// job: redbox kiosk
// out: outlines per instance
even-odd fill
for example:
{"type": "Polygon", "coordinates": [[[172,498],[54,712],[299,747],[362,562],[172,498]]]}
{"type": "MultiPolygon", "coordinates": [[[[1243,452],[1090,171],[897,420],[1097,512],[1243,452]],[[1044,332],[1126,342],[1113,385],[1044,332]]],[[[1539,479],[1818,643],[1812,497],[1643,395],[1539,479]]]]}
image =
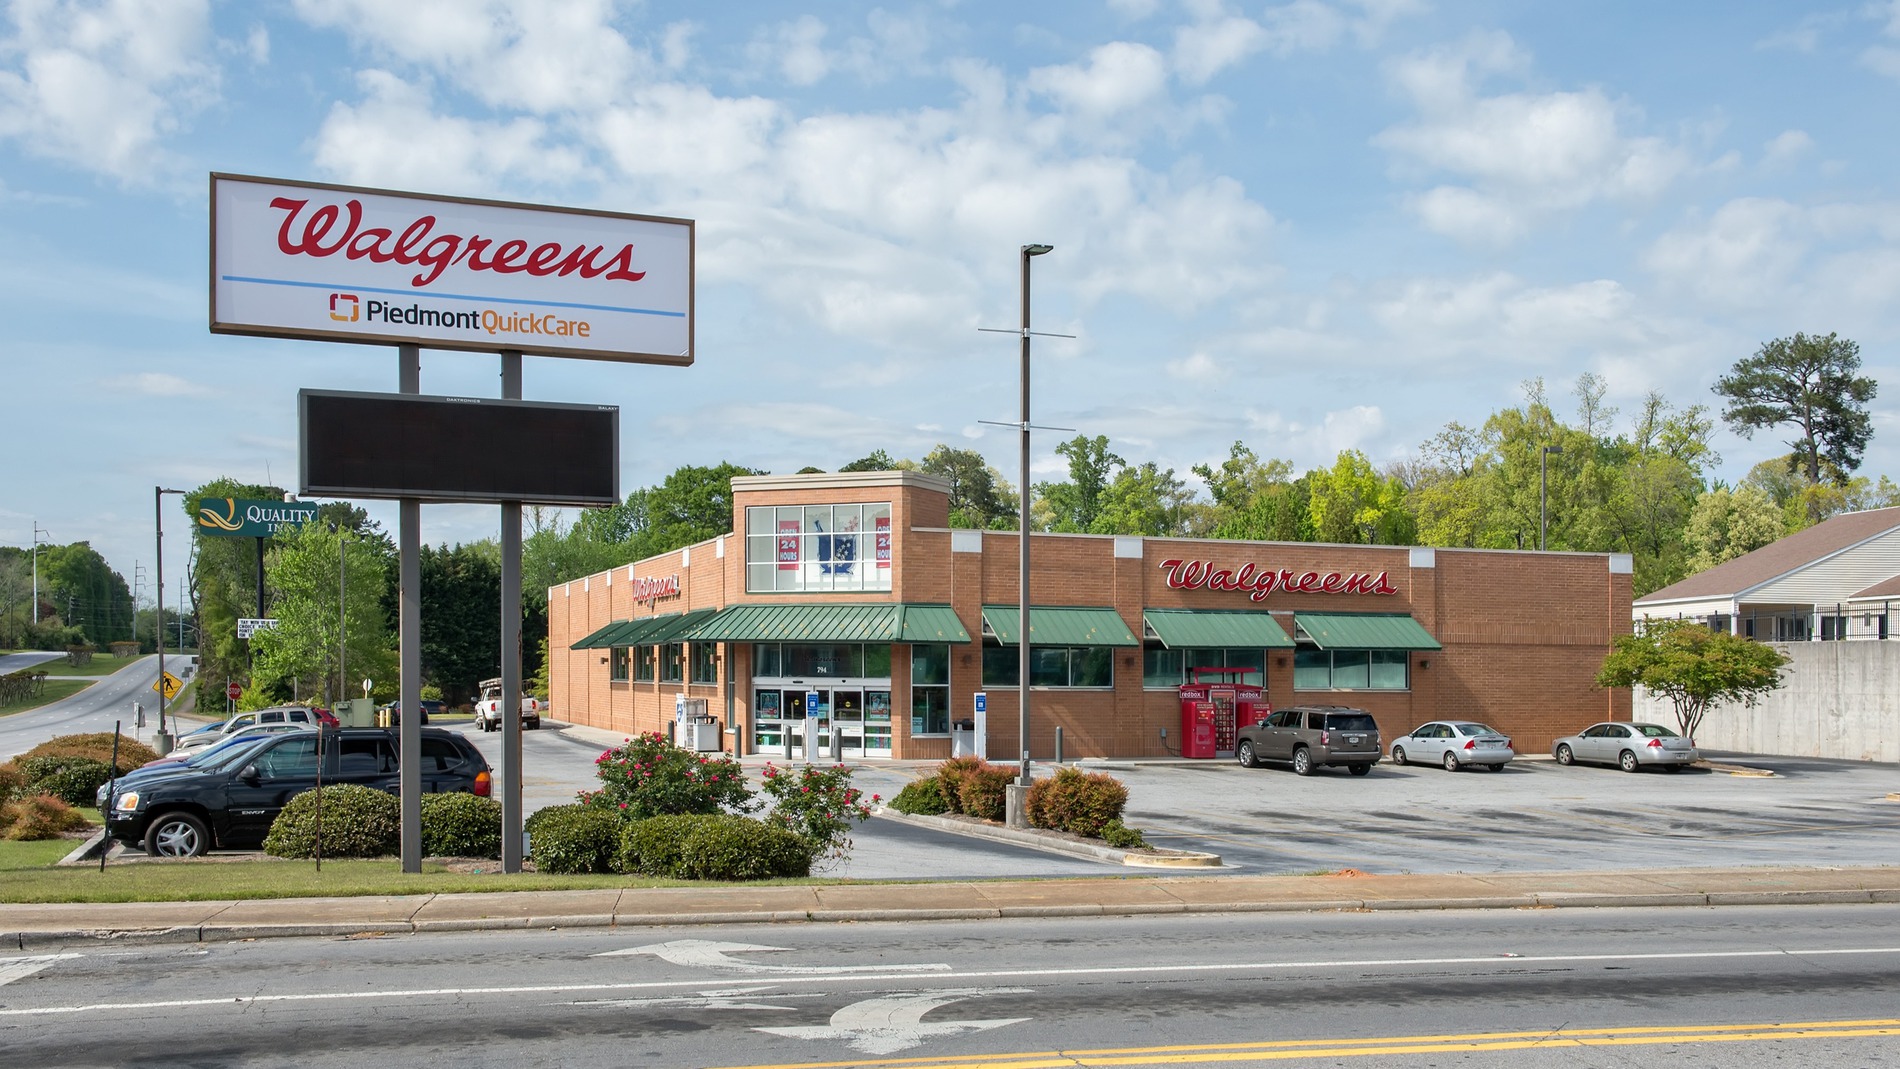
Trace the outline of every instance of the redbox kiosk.
{"type": "Polygon", "coordinates": [[[1181,715],[1181,753],[1183,757],[1208,759],[1232,756],[1237,728],[1241,723],[1250,725],[1266,717],[1272,711],[1259,686],[1217,678],[1239,676],[1259,669],[1197,667],[1190,670],[1192,682],[1179,687],[1181,715]]]}

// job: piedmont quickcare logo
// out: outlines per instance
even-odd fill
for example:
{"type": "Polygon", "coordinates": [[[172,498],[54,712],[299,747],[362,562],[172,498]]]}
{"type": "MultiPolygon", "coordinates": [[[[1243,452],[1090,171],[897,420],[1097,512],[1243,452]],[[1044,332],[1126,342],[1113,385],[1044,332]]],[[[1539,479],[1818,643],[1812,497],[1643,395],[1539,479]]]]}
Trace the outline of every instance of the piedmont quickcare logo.
{"type": "Polygon", "coordinates": [[[329,297],[329,319],[345,323],[391,324],[479,332],[494,336],[509,335],[585,338],[591,337],[592,325],[589,320],[563,318],[560,314],[507,311],[486,308],[477,310],[447,310],[425,307],[418,302],[401,304],[373,297],[366,299],[347,293],[331,293],[329,297]]]}

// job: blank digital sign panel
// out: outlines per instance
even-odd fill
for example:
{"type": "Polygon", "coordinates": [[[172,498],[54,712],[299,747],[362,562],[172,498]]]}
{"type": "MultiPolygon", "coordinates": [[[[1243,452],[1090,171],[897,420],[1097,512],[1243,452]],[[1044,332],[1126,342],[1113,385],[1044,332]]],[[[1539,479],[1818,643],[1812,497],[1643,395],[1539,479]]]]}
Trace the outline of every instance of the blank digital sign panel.
{"type": "Polygon", "coordinates": [[[618,503],[618,407],[492,399],[304,390],[300,391],[301,494],[350,498],[414,498],[426,501],[610,506],[618,503]]]}

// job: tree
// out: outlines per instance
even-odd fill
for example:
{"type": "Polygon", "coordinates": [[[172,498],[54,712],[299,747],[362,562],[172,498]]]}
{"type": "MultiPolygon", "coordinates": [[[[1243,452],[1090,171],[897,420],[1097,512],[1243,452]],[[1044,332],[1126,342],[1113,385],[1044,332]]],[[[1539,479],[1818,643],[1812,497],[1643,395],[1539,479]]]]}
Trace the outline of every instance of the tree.
{"type": "Polygon", "coordinates": [[[1715,392],[1729,399],[1722,416],[1735,432],[1750,438],[1756,430],[1791,424],[1801,432],[1788,443],[1793,450],[1790,470],[1803,470],[1810,484],[1819,484],[1825,474],[1840,485],[1860,464],[1873,427],[1866,406],[1876,395],[1877,385],[1872,378],[1855,375],[1861,365],[1857,344],[1831,333],[1823,338],[1799,334],[1765,343],[1753,357],[1742,360],[1715,384],[1715,392]]]}
{"type": "Polygon", "coordinates": [[[1786,535],[1783,512],[1761,487],[1746,484],[1733,490],[1717,487],[1703,493],[1697,499],[1682,536],[1689,553],[1688,566],[1692,572],[1701,571],[1771,544],[1786,535]]]}
{"type": "Polygon", "coordinates": [[[855,460],[840,467],[839,472],[863,472],[899,470],[902,463],[891,458],[881,447],[862,459],[855,460]]]}
{"type": "Polygon", "coordinates": [[[1780,686],[1780,671],[1789,659],[1771,646],[1706,627],[1698,622],[1686,620],[1646,620],[1636,633],[1616,636],[1594,682],[1601,688],[1640,686],[1673,702],[1680,733],[1693,738],[1708,710],[1730,701],[1751,708],[1765,695],[1780,686]]]}
{"type": "Polygon", "coordinates": [[[1404,489],[1397,479],[1385,477],[1373,469],[1367,456],[1355,450],[1341,451],[1332,468],[1313,471],[1307,477],[1311,491],[1308,508],[1317,541],[1337,543],[1407,545],[1416,541],[1417,520],[1404,508],[1404,489]]]}
{"type": "Polygon", "coordinates": [[[446,547],[421,546],[420,559],[421,631],[421,665],[423,679],[436,685],[453,705],[472,697],[477,681],[498,674],[500,583],[498,548],[492,542],[446,547]]]}
{"type": "Polygon", "coordinates": [[[1040,484],[1037,488],[1039,496],[1049,503],[1052,513],[1051,529],[1061,532],[1087,532],[1091,530],[1100,511],[1103,497],[1116,470],[1126,467],[1124,458],[1108,450],[1108,437],[1079,435],[1055,447],[1057,453],[1068,458],[1070,482],[1055,484],[1040,484]]]}
{"type": "Polygon", "coordinates": [[[352,696],[349,683],[339,684],[339,639],[347,639],[347,669],[352,681],[363,677],[389,679],[394,663],[382,601],[387,584],[385,558],[362,539],[345,540],[341,553],[347,555],[347,598],[339,621],[340,536],[323,523],[312,522],[290,535],[279,533],[266,556],[266,581],[273,593],[271,611],[279,625],[253,639],[255,696],[247,694],[247,700],[261,700],[289,686],[293,695],[320,692],[328,700],[352,696]],[[339,636],[339,626],[347,624],[347,635],[339,636]]]}
{"type": "Polygon", "coordinates": [[[682,466],[669,475],[661,485],[652,489],[646,499],[649,537],[630,559],[638,559],[694,544],[732,531],[733,517],[731,480],[737,476],[763,475],[764,471],[722,462],[715,466],[682,466]]]}
{"type": "Polygon", "coordinates": [[[1175,477],[1173,469],[1159,469],[1153,461],[1122,468],[1102,496],[1101,506],[1092,528],[1092,533],[1159,537],[1180,535],[1191,494],[1183,482],[1175,477]]]}
{"type": "Polygon", "coordinates": [[[949,497],[950,522],[953,527],[983,529],[1009,529],[1014,527],[1019,500],[1008,482],[975,451],[956,449],[941,443],[927,454],[919,466],[920,471],[949,480],[951,487],[949,497]]]}

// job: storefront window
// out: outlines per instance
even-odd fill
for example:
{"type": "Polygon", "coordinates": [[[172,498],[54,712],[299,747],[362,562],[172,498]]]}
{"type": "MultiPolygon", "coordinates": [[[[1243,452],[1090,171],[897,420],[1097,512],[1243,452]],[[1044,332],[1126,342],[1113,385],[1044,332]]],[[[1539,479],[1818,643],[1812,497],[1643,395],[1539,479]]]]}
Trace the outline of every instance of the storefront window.
{"type": "Polygon", "coordinates": [[[893,550],[890,502],[806,506],[752,507],[747,509],[746,564],[748,592],[859,590],[891,590],[893,550]]]}
{"type": "Polygon", "coordinates": [[[1258,686],[1265,685],[1267,651],[1263,649],[1231,648],[1186,648],[1169,650],[1158,647],[1144,648],[1144,687],[1155,689],[1170,689],[1192,682],[1192,671],[1197,668],[1228,668],[1242,671],[1211,678],[1225,682],[1242,683],[1258,686]]]}
{"type": "Polygon", "coordinates": [[[656,648],[651,646],[632,647],[631,654],[633,665],[633,677],[635,681],[652,682],[655,678],[656,648]]]}
{"type": "Polygon", "coordinates": [[[858,677],[864,675],[862,646],[854,643],[783,643],[782,648],[782,673],[789,677],[829,676],[836,677],[858,677]]]}
{"type": "Polygon", "coordinates": [[[629,677],[630,651],[628,647],[611,647],[610,652],[610,680],[616,682],[625,682],[629,677]]]}
{"type": "Polygon", "coordinates": [[[756,643],[753,647],[753,676],[774,678],[783,676],[780,645],[776,643],[756,643]]]}
{"type": "Polygon", "coordinates": [[[918,644],[910,646],[912,683],[911,706],[911,732],[912,736],[948,734],[949,729],[949,647],[944,644],[918,644]]]}
{"type": "Polygon", "coordinates": [[[1409,655],[1407,651],[1377,650],[1325,650],[1303,645],[1295,651],[1295,690],[1403,690],[1409,688],[1409,655]]]}
{"type": "Polygon", "coordinates": [[[683,682],[684,643],[669,643],[660,648],[661,672],[661,682],[683,682]]]}
{"type": "Polygon", "coordinates": [[[716,683],[718,678],[717,672],[716,643],[704,642],[690,643],[690,679],[693,684],[709,684],[716,683]]]}
{"type": "Polygon", "coordinates": [[[1185,650],[1157,647],[1144,648],[1143,686],[1149,688],[1175,688],[1185,682],[1185,650]]]}
{"type": "MultiPolygon", "coordinates": [[[[1105,688],[1113,686],[1113,647],[1032,647],[1030,651],[1031,686],[1041,688],[1105,688]]],[[[1019,653],[1015,647],[991,646],[983,650],[983,682],[984,686],[1007,687],[1017,686],[1019,677],[1019,653]]]]}

